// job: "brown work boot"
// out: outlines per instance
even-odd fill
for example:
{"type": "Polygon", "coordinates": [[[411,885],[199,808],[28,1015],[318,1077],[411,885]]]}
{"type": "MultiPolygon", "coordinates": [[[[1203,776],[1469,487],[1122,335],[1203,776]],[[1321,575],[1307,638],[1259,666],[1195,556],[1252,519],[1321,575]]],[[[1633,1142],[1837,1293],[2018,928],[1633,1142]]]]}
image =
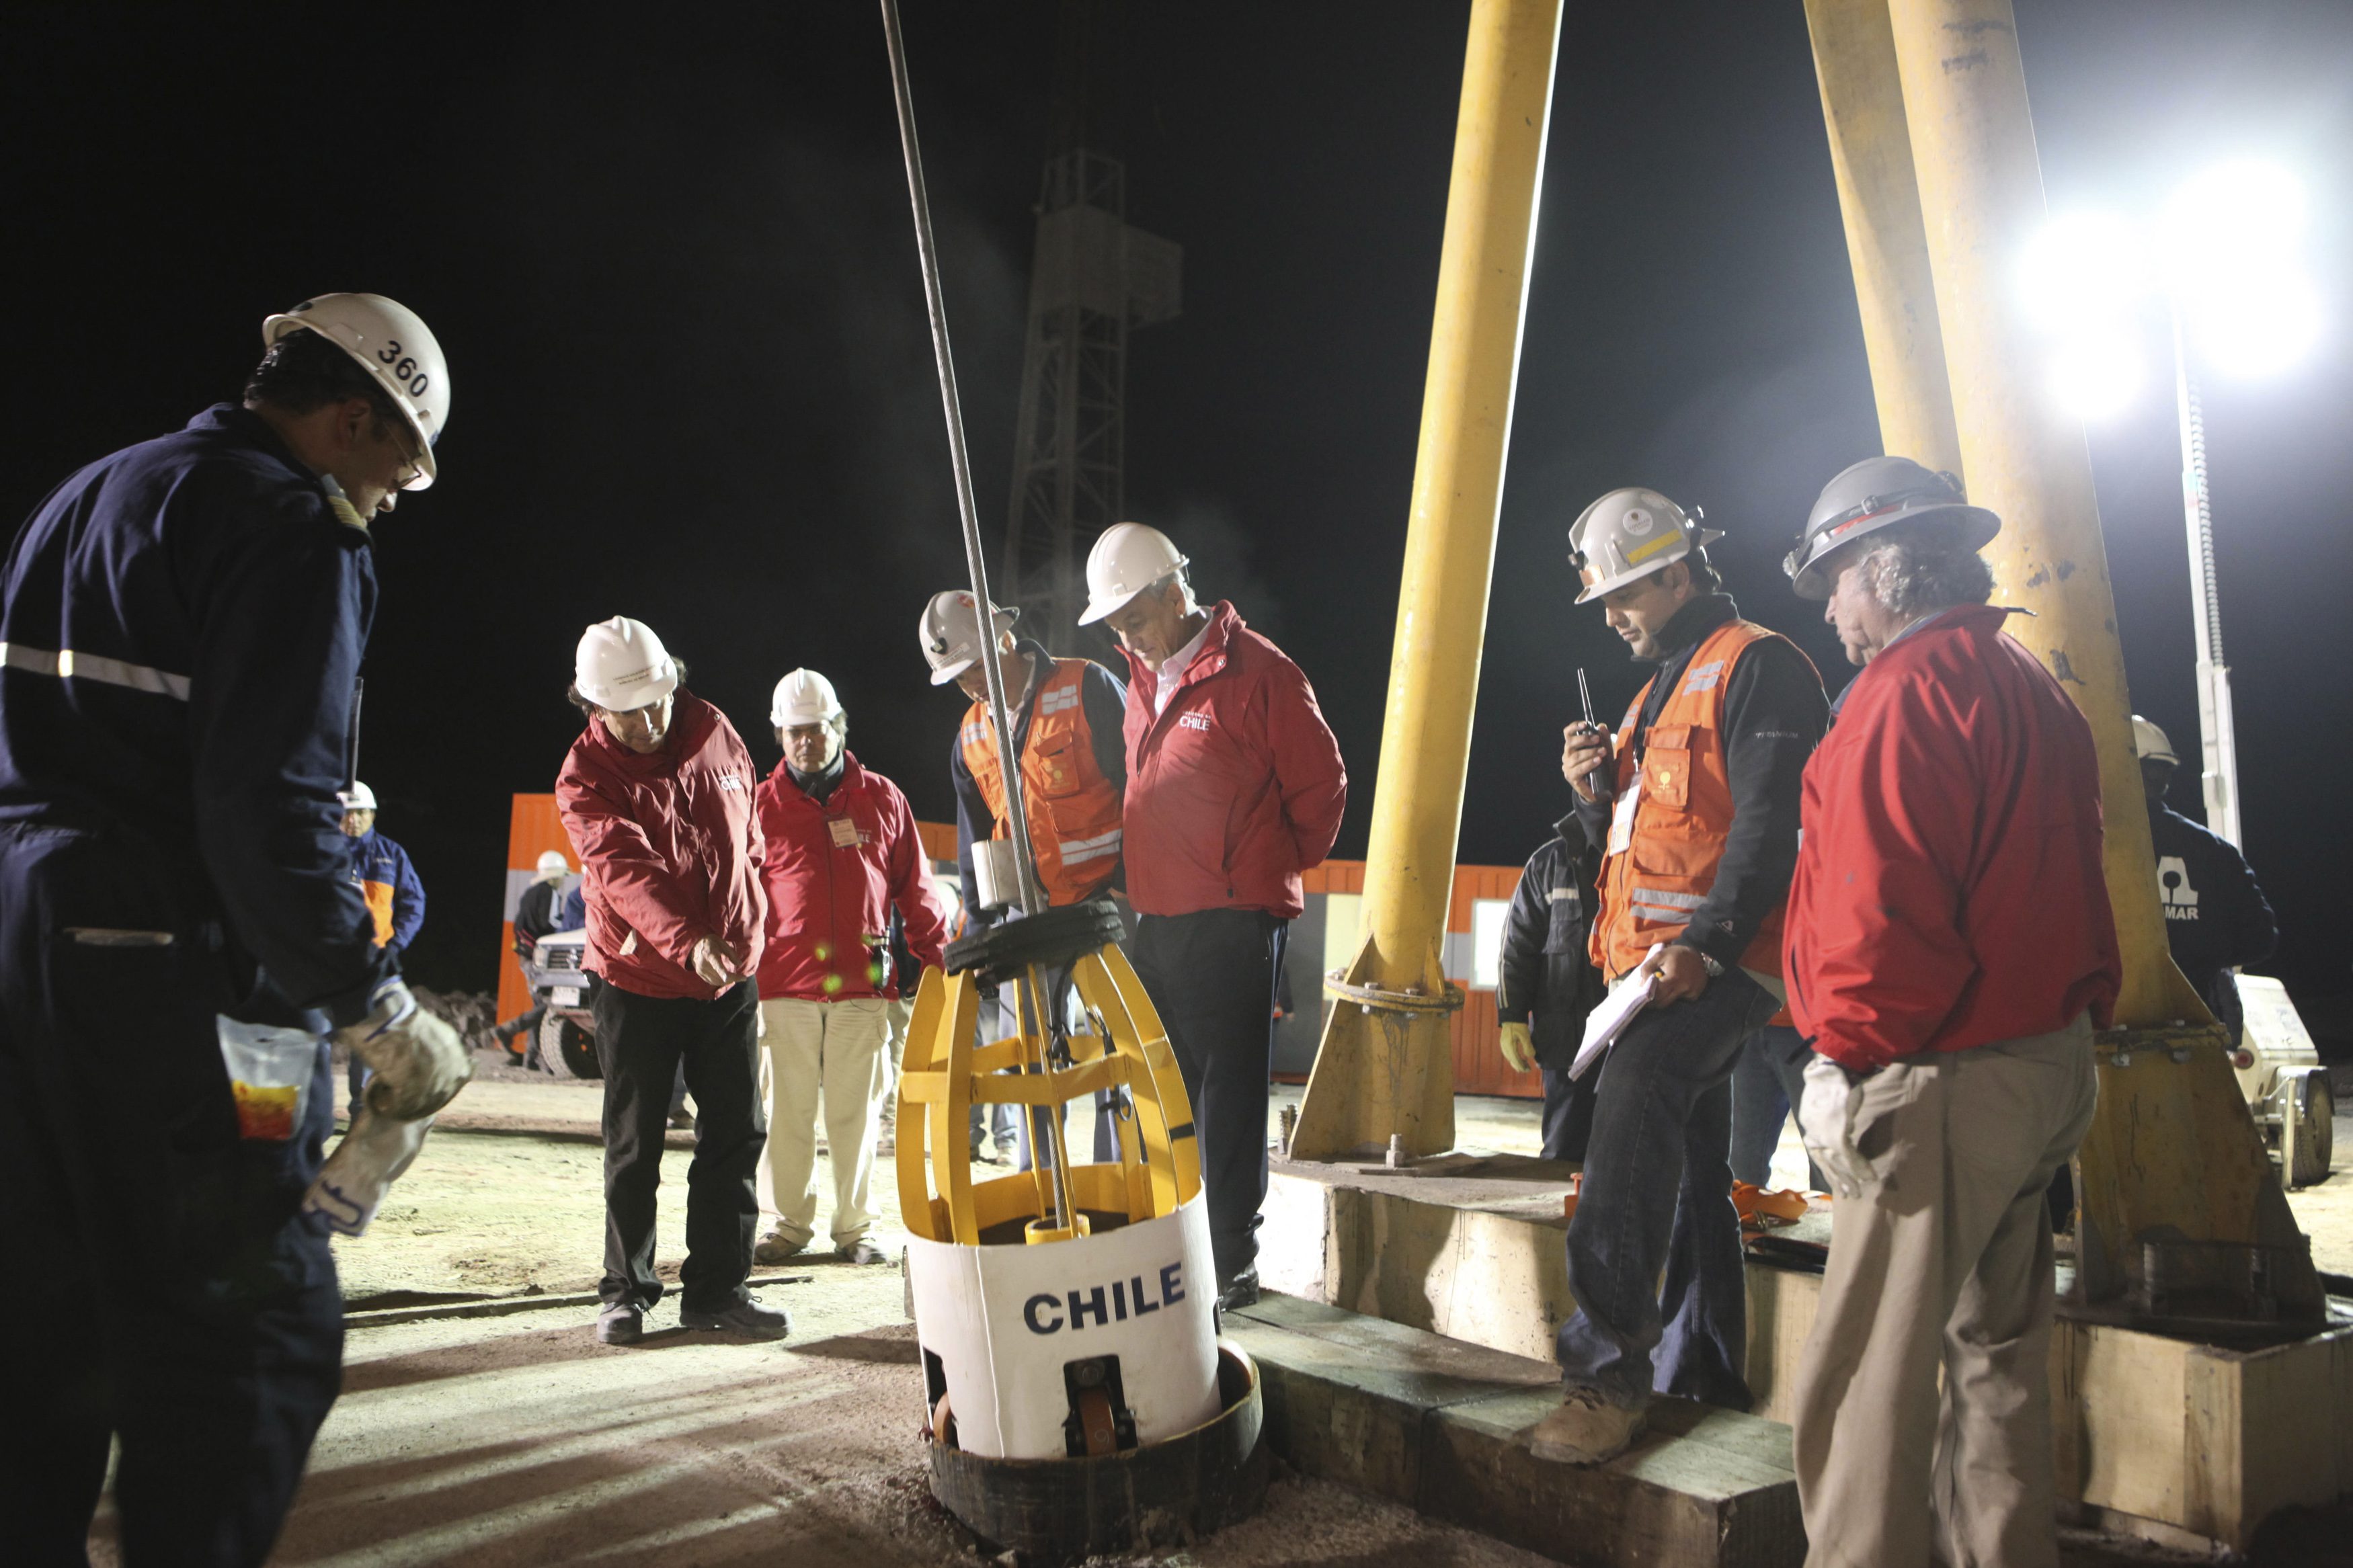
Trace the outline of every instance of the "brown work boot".
{"type": "Polygon", "coordinates": [[[1530,1436],[1531,1451],[1539,1458],[1577,1465],[1599,1465],[1622,1454],[1643,1429],[1646,1415],[1641,1408],[1626,1408],[1609,1404],[1597,1390],[1574,1386],[1567,1391],[1562,1405],[1532,1429],[1530,1436]]]}
{"type": "Polygon", "coordinates": [[[807,1242],[789,1239],[780,1229],[772,1228],[754,1244],[754,1256],[755,1263],[774,1265],[784,1262],[804,1250],[807,1242]]]}

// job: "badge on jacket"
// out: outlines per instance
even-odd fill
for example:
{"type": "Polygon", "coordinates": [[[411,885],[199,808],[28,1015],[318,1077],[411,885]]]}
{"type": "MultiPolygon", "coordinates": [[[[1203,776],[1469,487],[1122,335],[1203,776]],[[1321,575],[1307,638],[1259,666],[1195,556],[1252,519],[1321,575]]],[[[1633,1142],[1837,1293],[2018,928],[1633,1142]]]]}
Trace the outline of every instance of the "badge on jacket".
{"type": "Polygon", "coordinates": [[[848,817],[828,818],[828,826],[833,846],[839,847],[856,847],[861,843],[861,836],[854,820],[848,817]]]}

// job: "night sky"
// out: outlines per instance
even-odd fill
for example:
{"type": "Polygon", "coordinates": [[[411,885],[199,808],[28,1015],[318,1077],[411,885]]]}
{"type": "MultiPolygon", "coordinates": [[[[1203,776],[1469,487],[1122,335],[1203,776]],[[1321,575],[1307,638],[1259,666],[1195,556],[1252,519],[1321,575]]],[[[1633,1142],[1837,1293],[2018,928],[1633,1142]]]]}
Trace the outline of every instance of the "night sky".
{"type": "MultiPolygon", "coordinates": [[[[849,0],[751,7],[14,7],[0,32],[7,157],[11,437],[0,450],[0,512],[20,519],[73,468],[234,395],[259,352],[259,320],[315,291],[373,289],[418,310],[448,352],[454,402],[438,483],[376,529],[383,605],[369,656],[363,769],[429,887],[430,915],[408,967],[431,984],[491,985],[510,795],[547,789],[579,721],[562,698],[580,628],[618,612],[652,623],[768,767],[767,690],[798,664],[829,674],[850,712],[850,747],[934,819],[951,815],[944,761],[962,700],[932,689],[913,634],[924,598],[962,580],[962,554],[876,8],[849,0]]],[[[1801,9],[1796,0],[1568,6],[1461,844],[1466,862],[1518,863],[1567,805],[1556,761],[1582,662],[1608,715],[1639,679],[1594,607],[1574,610],[1564,531],[1586,502],[1615,485],[1657,486],[1731,532],[1717,556],[1745,611],[1801,640],[1837,688],[1849,671],[1778,568],[1820,483],[1879,443],[1801,9]]],[[[1314,679],[1354,778],[1337,854],[1361,856],[1370,808],[1468,5],[1136,5],[1103,139],[1128,161],[1130,220],[1185,246],[1184,316],[1131,340],[1127,509],[1190,552],[1205,598],[1229,596],[1314,679]]],[[[2250,856],[2287,929],[2279,969],[2316,1015],[2353,989],[2344,933],[2353,565],[2353,276],[2344,216],[2353,186],[2353,6],[2264,0],[2018,0],[2023,48],[2052,205],[2145,206],[2200,163],[2255,152],[2305,174],[2334,330],[2303,368],[2265,384],[2207,388],[2222,605],[2236,681],[2250,856]]],[[[1034,201],[1051,132],[1054,5],[908,0],[907,32],[981,507],[994,563],[1002,546],[1034,201]]],[[[2090,437],[2137,706],[2195,748],[2192,648],[2171,395],[2162,382],[2090,437]]]]}

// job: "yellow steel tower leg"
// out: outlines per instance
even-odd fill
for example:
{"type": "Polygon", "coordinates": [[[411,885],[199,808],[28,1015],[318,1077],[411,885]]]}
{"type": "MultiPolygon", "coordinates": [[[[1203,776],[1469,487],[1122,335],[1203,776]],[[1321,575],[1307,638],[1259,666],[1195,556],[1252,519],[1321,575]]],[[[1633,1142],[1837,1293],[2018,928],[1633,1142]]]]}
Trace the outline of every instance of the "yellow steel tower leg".
{"type": "Polygon", "coordinates": [[[1886,0],[1804,0],[1884,451],[1960,477],[1963,470],[1886,0]]]}
{"type": "Polygon", "coordinates": [[[1294,1157],[1324,1160],[1385,1146],[1395,1134],[1411,1154],[1440,1152],[1453,1144],[1449,994],[1438,954],[1450,898],[1481,655],[1561,9],[1560,0],[1473,0],[1364,892],[1362,947],[1342,980],[1293,1139],[1294,1157]]]}
{"type": "MultiPolygon", "coordinates": [[[[2000,601],[2034,611],[2010,626],[2065,686],[2089,721],[2099,752],[2105,812],[2105,866],[2126,971],[2116,1034],[2102,1043],[2101,1113],[2083,1150],[2078,1294],[2093,1300],[2131,1293],[2144,1311],[2265,1312],[2263,1295],[2292,1315],[2318,1309],[2317,1281],[2226,1060],[2221,1033],[2169,958],[2130,725],[2123,658],[2088,458],[2081,427],[2049,399],[2034,369],[2041,356],[2018,304],[2015,261],[2045,211],[2010,0],[1883,0],[1898,76],[1962,468],[1970,498],[2001,515],[2003,531],[1988,550],[2000,601]]],[[[1822,48],[1822,36],[1875,53],[1860,0],[1810,3],[1836,142],[1844,47],[1822,48]]],[[[1904,219],[1894,206],[1860,221],[1852,208],[1870,195],[1860,179],[1841,184],[1850,229],[1900,236],[1904,219]]]]}

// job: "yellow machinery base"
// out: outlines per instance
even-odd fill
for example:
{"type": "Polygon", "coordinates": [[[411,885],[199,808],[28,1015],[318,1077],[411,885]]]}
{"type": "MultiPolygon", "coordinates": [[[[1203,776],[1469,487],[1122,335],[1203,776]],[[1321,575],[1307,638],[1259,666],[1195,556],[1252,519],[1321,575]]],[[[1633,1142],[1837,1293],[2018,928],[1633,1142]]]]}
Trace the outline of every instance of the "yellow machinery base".
{"type": "MultiPolygon", "coordinates": [[[[2286,1343],[2242,1351],[2068,1317],[2063,1301],[2052,1364],[2060,1497],[2095,1511],[2102,1524],[2177,1541],[2184,1533],[2242,1550],[2268,1514],[2289,1504],[2325,1504],[2353,1489],[2353,1325],[2338,1324],[2286,1343]]],[[[1562,1204],[1570,1167],[1522,1157],[1452,1158],[1394,1173],[1350,1165],[1276,1162],[1261,1239],[1260,1274],[1268,1288],[1521,1356],[1551,1360],[1556,1328],[1574,1310],[1566,1278],[1562,1204]]],[[[1820,1294],[1819,1275],[1751,1261],[1748,1268],[1749,1377],[1761,1417],[1788,1419],[1794,1373],[1820,1294]]]]}

